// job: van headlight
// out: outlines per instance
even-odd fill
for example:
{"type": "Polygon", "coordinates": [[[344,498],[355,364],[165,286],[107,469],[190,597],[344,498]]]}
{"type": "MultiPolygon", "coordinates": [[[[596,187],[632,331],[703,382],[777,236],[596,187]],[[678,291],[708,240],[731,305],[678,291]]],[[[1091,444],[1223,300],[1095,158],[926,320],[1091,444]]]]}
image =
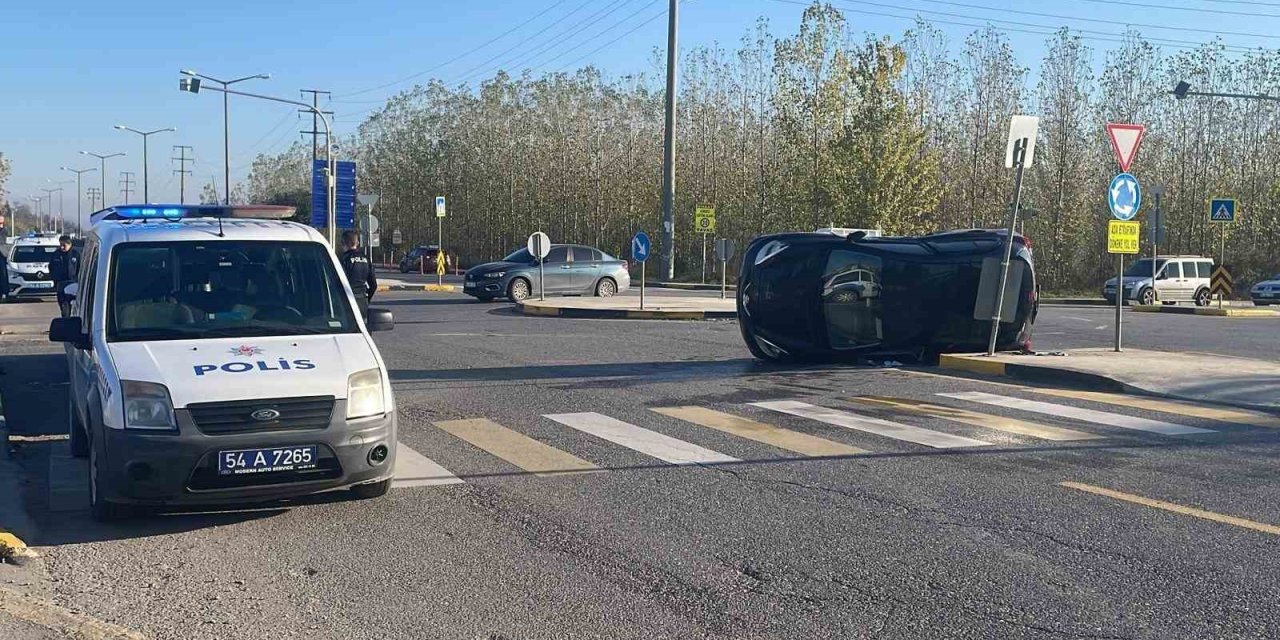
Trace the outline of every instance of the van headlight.
{"type": "Polygon", "coordinates": [[[157,430],[176,430],[177,427],[170,395],[166,387],[159,383],[123,380],[121,384],[125,419],[125,428],[130,429],[157,430]]]}
{"type": "Polygon", "coordinates": [[[347,408],[346,419],[353,419],[378,415],[385,413],[383,389],[380,369],[376,368],[355,373],[349,376],[348,383],[347,408]]]}

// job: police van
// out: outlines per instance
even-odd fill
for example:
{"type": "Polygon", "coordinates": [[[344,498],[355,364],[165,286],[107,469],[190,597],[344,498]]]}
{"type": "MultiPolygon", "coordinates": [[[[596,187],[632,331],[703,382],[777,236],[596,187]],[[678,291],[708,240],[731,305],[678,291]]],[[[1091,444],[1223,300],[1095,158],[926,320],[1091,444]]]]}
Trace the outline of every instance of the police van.
{"type": "Polygon", "coordinates": [[[51,321],[50,340],[67,344],[70,374],[70,442],[73,455],[89,458],[89,490],[92,516],[105,520],[127,516],[142,507],[260,501],[344,488],[363,498],[380,496],[390,488],[395,460],[397,423],[395,404],[385,364],[369,333],[395,327],[391,312],[373,308],[362,318],[338,259],[317,230],[289,220],[293,207],[147,205],[112,207],[95,213],[82,252],[79,280],[65,287],[73,298],[72,316],[51,321]]]}
{"type": "Polygon", "coordinates": [[[11,295],[17,297],[51,295],[55,293],[55,285],[50,275],[49,261],[59,249],[58,236],[47,234],[32,234],[15,239],[8,258],[7,274],[11,295]]]}

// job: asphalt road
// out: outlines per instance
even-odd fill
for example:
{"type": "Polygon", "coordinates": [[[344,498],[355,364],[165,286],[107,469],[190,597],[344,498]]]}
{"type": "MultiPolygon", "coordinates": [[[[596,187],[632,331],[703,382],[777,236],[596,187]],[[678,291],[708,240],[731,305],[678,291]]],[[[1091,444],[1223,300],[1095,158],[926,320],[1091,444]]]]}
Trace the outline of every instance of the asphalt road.
{"type": "MultiPolygon", "coordinates": [[[[851,638],[1272,638],[1280,636],[1280,536],[1265,526],[1280,524],[1280,429],[1074,399],[922,369],[766,366],[749,359],[734,322],[604,321],[519,316],[508,305],[475,303],[460,295],[386,294],[378,302],[396,312],[397,330],[377,335],[401,410],[401,443],[448,469],[461,483],[395,489],[385,498],[357,503],[337,494],[211,513],[170,513],[110,526],[91,523],[78,492],[83,466],[61,453],[63,443],[23,443],[16,454],[28,476],[24,500],[39,528],[27,542],[40,546],[54,602],[159,638],[851,638]],[[945,416],[856,401],[867,395],[950,406],[945,416]],[[1225,523],[1140,503],[1145,498],[1244,519],[1225,523]],[[1019,407],[1001,407],[937,394],[978,392],[1014,398],[1019,407]],[[1051,403],[1048,414],[1027,411],[1029,400],[1051,403]],[[1210,431],[1170,436],[1177,424],[1210,431]],[[1124,499],[1079,488],[1123,491],[1124,499]]],[[[22,432],[60,431],[65,393],[58,349],[0,343],[0,389],[10,410],[21,403],[22,432]]],[[[1133,320],[1133,344],[1160,348],[1199,338],[1166,327],[1183,326],[1261,342],[1276,324],[1177,324],[1192,317],[1156,316],[1133,320]]],[[[1047,309],[1037,330],[1040,349],[1106,345],[1099,310],[1047,309]]]]}

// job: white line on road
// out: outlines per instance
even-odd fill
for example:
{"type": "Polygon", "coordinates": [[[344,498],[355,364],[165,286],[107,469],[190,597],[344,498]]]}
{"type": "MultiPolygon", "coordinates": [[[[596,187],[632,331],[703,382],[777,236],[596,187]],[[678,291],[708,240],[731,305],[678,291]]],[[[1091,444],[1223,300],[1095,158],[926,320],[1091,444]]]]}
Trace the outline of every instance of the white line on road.
{"type": "Polygon", "coordinates": [[[442,466],[430,459],[418,453],[403,443],[397,443],[393,488],[402,488],[456,484],[464,482],[442,466]]]}
{"type": "Polygon", "coordinates": [[[545,417],[575,429],[595,436],[641,453],[675,465],[739,462],[736,458],[594,412],[552,414],[545,417]]]}
{"type": "Polygon", "coordinates": [[[1215,432],[1210,430],[1161,421],[1106,412],[1071,406],[998,395],[981,392],[961,392],[957,393],[940,393],[938,396],[1068,418],[1116,427],[1168,435],[1183,435],[1215,432]]]}
{"type": "Polygon", "coordinates": [[[990,446],[989,442],[949,434],[838,410],[817,406],[802,402],[789,400],[751,403],[755,406],[779,412],[802,417],[833,425],[936,448],[951,448],[981,446],[990,446]]]}

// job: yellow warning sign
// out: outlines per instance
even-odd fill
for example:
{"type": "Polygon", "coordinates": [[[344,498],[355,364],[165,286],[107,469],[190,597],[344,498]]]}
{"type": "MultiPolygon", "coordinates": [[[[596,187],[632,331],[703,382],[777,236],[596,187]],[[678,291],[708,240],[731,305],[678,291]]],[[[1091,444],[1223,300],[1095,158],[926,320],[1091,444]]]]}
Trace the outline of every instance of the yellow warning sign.
{"type": "Polygon", "coordinates": [[[711,205],[696,205],[694,220],[695,232],[702,233],[714,233],[716,229],[715,214],[715,208],[711,205]]]}
{"type": "Polygon", "coordinates": [[[1108,226],[1108,252],[1114,254],[1138,254],[1140,242],[1140,223],[1135,221],[1128,221],[1110,220],[1108,226]]]}
{"type": "Polygon", "coordinates": [[[446,271],[446,255],[444,251],[440,250],[436,259],[436,271],[437,275],[444,275],[446,271]]]}

